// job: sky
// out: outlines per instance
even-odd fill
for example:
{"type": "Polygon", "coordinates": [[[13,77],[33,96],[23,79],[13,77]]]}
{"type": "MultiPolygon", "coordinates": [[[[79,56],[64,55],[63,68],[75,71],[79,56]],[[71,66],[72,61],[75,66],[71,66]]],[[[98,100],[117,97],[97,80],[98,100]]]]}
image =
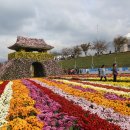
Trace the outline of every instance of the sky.
{"type": "Polygon", "coordinates": [[[54,51],[59,50],[66,47],[70,47],[84,43],[91,42],[95,41],[97,39],[101,40],[105,40],[110,43],[114,37],[121,35],[125,35],[130,32],[130,0],[0,0],[0,60],[3,60],[7,59],[7,55],[11,52],[7,47],[12,45],[15,43],[17,36],[22,36],[36,38],[41,38],[45,40],[49,44],[55,47],[54,51]]]}

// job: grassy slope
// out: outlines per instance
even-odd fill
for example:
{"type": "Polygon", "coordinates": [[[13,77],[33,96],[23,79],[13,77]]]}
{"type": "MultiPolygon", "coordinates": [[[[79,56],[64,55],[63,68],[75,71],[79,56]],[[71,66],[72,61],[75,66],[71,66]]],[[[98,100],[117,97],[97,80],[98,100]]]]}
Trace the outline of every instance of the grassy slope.
{"type": "MultiPolygon", "coordinates": [[[[126,52],[124,53],[110,54],[98,56],[93,56],[94,66],[94,68],[99,67],[103,64],[107,65],[105,66],[107,67],[111,67],[112,65],[115,61],[115,56],[116,58],[116,60],[119,67],[124,67],[129,66],[130,68],[130,52],[126,52]]],[[[88,56],[86,57],[81,57],[74,59],[66,60],[59,62],[60,66],[61,64],[63,68],[74,68],[75,60],[76,62],[77,67],[82,68],[91,68],[92,58],[92,56],[88,56]]]]}

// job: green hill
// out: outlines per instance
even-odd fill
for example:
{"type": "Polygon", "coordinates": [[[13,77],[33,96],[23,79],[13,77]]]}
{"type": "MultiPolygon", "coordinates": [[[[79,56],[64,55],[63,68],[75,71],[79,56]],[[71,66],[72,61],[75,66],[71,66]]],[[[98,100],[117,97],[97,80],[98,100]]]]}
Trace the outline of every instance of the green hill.
{"type": "MultiPolygon", "coordinates": [[[[95,68],[99,67],[104,64],[107,67],[111,67],[114,62],[115,64],[115,58],[118,66],[119,67],[130,67],[130,52],[124,52],[120,53],[116,53],[108,54],[97,56],[93,56],[94,69],[95,68]]],[[[59,63],[62,67],[63,68],[74,68],[75,65],[75,63],[78,68],[91,68],[92,62],[92,56],[88,56],[84,57],[81,57],[73,59],[65,60],[59,62],[59,63]]]]}

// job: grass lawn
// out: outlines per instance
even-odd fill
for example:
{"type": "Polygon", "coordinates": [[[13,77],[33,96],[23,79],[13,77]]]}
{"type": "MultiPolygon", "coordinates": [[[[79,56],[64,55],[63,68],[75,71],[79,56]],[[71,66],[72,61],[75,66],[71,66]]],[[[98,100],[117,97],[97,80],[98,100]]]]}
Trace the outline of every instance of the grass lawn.
{"type": "MultiPolygon", "coordinates": [[[[112,65],[115,61],[116,58],[116,60],[119,68],[120,67],[129,67],[130,65],[130,52],[125,52],[123,53],[118,53],[108,54],[97,56],[93,56],[93,58],[94,68],[99,67],[103,64],[107,66],[105,67],[111,67],[112,65]]],[[[75,64],[76,61],[76,66],[80,68],[91,68],[92,60],[92,56],[87,56],[85,57],[80,57],[75,59],[71,59],[62,61],[59,62],[60,66],[61,64],[63,68],[74,68],[75,64]]]]}

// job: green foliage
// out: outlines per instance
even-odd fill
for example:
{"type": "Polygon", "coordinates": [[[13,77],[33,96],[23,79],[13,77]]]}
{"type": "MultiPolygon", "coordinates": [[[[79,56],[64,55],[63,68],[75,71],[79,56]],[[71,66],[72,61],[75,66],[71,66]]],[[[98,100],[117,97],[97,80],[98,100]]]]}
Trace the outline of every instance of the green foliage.
{"type": "MultiPolygon", "coordinates": [[[[118,66],[119,67],[126,67],[128,66],[129,68],[130,64],[130,52],[125,52],[123,53],[117,53],[104,55],[94,56],[93,57],[94,68],[97,68],[104,64],[107,67],[112,67],[112,65],[115,61],[115,58],[118,66]]],[[[73,59],[64,60],[60,62],[59,63],[60,66],[61,64],[62,68],[66,68],[66,69],[70,68],[74,68],[75,65],[75,63],[78,68],[91,68],[92,60],[92,56],[88,56],[84,57],[81,57],[73,59]]]]}
{"type": "Polygon", "coordinates": [[[55,57],[51,54],[46,53],[48,52],[29,52],[19,51],[21,52],[16,52],[8,54],[8,58],[9,60],[14,59],[24,58],[27,59],[31,59],[39,61],[47,60],[52,59],[55,57]]]}

